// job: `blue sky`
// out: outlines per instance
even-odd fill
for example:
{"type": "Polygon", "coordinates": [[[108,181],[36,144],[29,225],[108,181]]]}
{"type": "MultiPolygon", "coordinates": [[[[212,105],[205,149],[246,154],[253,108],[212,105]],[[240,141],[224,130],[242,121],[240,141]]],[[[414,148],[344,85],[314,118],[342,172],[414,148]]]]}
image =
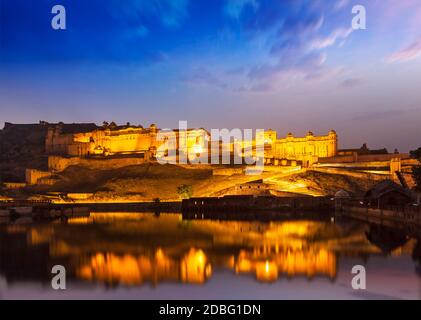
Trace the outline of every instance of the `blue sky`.
{"type": "Polygon", "coordinates": [[[188,120],[190,127],[223,128],[274,128],[283,136],[290,131],[300,136],[309,130],[324,135],[331,127],[338,131],[341,147],[356,147],[366,142],[371,146],[407,151],[421,145],[421,89],[421,2],[417,0],[127,0],[0,0],[0,122],[35,122],[39,120],[72,122],[109,121],[147,125],[156,123],[161,127],[176,127],[179,120],[188,120]],[[367,10],[367,30],[351,30],[352,6],[363,4],[367,10]],[[67,30],[51,29],[51,9],[56,3],[66,7],[67,30]]]}

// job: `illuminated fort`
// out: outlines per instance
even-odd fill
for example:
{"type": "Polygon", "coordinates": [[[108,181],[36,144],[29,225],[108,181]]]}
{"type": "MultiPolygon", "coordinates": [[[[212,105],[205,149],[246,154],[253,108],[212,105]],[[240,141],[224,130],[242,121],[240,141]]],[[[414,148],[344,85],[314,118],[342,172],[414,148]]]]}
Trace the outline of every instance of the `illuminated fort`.
{"type": "MultiPolygon", "coordinates": [[[[38,160],[25,166],[25,183],[29,185],[54,185],[60,178],[54,174],[62,172],[70,166],[81,166],[95,170],[99,170],[151,163],[187,164],[241,165],[236,167],[221,166],[212,168],[213,175],[236,175],[245,172],[244,165],[257,168],[272,167],[267,169],[312,169],[331,173],[334,171],[352,175],[357,171],[371,174],[390,175],[391,179],[398,181],[397,171],[407,180],[409,185],[414,185],[410,169],[418,163],[406,153],[400,153],[396,150],[391,154],[385,149],[371,150],[365,144],[360,148],[338,150],[338,134],[332,129],[324,135],[316,135],[310,131],[303,136],[296,136],[291,133],[281,137],[275,130],[257,130],[251,134],[239,129],[206,130],[202,128],[196,129],[188,128],[186,122],[184,127],[173,130],[160,128],[154,124],[145,127],[128,123],[121,125],[105,122],[100,126],[93,123],[50,123],[42,121],[35,124],[14,124],[6,122],[4,128],[0,132],[2,139],[3,158],[9,161],[17,157],[38,160]]],[[[14,179],[18,181],[23,180],[19,171],[14,179]]],[[[19,188],[23,186],[11,184],[12,188],[19,188]]]]}
{"type": "MultiPolygon", "coordinates": [[[[114,123],[105,123],[101,127],[91,124],[80,124],[70,125],[58,124],[49,126],[45,142],[46,154],[75,157],[126,155],[141,155],[149,160],[156,157],[157,150],[164,142],[180,150],[184,145],[186,153],[192,152],[197,153],[205,152],[209,154],[213,153],[210,133],[204,129],[185,129],[185,142],[181,146],[179,137],[183,134],[183,130],[172,130],[177,140],[172,144],[159,137],[159,133],[163,131],[153,124],[146,128],[141,126],[127,125],[119,126],[114,123]]],[[[290,133],[284,138],[278,138],[275,130],[265,130],[264,135],[264,150],[265,164],[280,165],[282,160],[298,161],[304,166],[310,166],[321,158],[333,157],[337,155],[338,149],[338,140],[336,132],[332,130],[325,136],[315,136],[311,131],[304,137],[295,137],[290,133]]],[[[222,141],[218,141],[220,149],[226,148],[231,151],[235,149],[234,142],[222,141]]],[[[248,146],[256,147],[256,141],[243,141],[241,146],[243,155],[248,146]]]]}
{"type": "MultiPolygon", "coordinates": [[[[160,141],[157,137],[159,130],[154,123],[147,128],[140,126],[135,126],[128,124],[122,126],[118,126],[114,123],[104,123],[103,127],[98,127],[94,124],[76,125],[63,125],[59,124],[48,128],[45,144],[45,149],[48,154],[83,157],[92,156],[102,156],[140,154],[147,156],[155,156],[157,148],[166,141],[160,141]]],[[[208,133],[203,129],[188,129],[186,135],[187,139],[187,148],[192,148],[196,145],[203,145],[201,139],[208,133]]],[[[176,137],[178,138],[179,131],[172,130],[176,137]]],[[[176,143],[180,140],[176,139],[173,144],[178,147],[176,143]]]]}
{"type": "MultiPolygon", "coordinates": [[[[277,131],[269,130],[265,132],[265,145],[267,145],[265,154],[265,158],[269,160],[269,162],[276,162],[280,159],[294,160],[301,161],[304,166],[309,166],[312,164],[317,162],[319,158],[327,158],[336,156],[338,151],[338,138],[336,133],[333,129],[326,136],[315,136],[311,131],[304,137],[294,137],[292,133],[288,133],[287,137],[280,139],[277,138],[277,131]]],[[[270,163],[274,165],[278,163],[270,163]]]]}

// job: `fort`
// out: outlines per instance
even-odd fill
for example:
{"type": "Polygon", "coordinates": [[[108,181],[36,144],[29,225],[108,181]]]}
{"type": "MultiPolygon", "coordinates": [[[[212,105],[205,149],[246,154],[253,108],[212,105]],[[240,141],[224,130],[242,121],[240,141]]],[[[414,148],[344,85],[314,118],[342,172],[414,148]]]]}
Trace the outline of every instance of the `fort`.
{"type": "MultiPolygon", "coordinates": [[[[45,141],[45,150],[47,154],[84,157],[97,155],[98,156],[126,155],[135,154],[146,156],[152,155],[156,156],[156,150],[160,143],[157,138],[159,130],[154,123],[147,128],[128,124],[119,126],[113,122],[109,124],[105,122],[103,126],[99,127],[94,124],[86,124],[72,125],[57,124],[48,127],[47,135],[45,141]]],[[[194,130],[189,129],[187,137],[187,146],[190,147],[197,143],[198,138],[204,134],[204,129],[194,130]]]]}
{"type": "Polygon", "coordinates": [[[271,130],[265,131],[265,143],[267,146],[265,149],[265,154],[266,164],[276,164],[281,160],[293,160],[300,161],[303,166],[308,167],[317,162],[318,162],[319,158],[327,158],[336,156],[338,152],[338,138],[336,133],[333,129],[326,136],[315,136],[310,130],[305,137],[294,137],[292,133],[290,133],[284,138],[278,140],[276,131],[271,130]]]}
{"type": "Polygon", "coordinates": [[[324,135],[315,135],[310,131],[304,136],[294,136],[291,132],[281,138],[275,130],[256,131],[255,135],[241,134],[240,130],[220,130],[219,136],[203,128],[195,129],[185,127],[172,130],[160,129],[155,123],[145,127],[128,123],[121,125],[105,122],[101,126],[94,123],[50,123],[41,121],[34,124],[18,124],[6,123],[0,134],[0,178],[11,196],[22,194],[41,194],[41,198],[60,195],[67,199],[67,194],[86,194],[95,201],[151,201],[157,197],[170,201],[180,200],[176,190],[178,185],[187,184],[192,186],[196,197],[218,197],[228,195],[264,195],[291,196],[295,194],[316,196],[332,194],[339,189],[355,192],[383,179],[390,179],[413,186],[410,170],[419,163],[407,154],[396,152],[388,153],[386,149],[370,150],[365,143],[361,148],[340,149],[337,131],[331,130],[324,135]],[[253,177],[248,175],[246,158],[251,152],[253,160],[263,162],[264,168],[253,177]],[[165,166],[158,160],[163,151],[174,156],[174,161],[165,166]],[[202,156],[208,162],[181,162],[185,159],[191,159],[190,154],[202,156]],[[228,152],[228,163],[222,161],[224,152],[228,152]],[[249,137],[245,140],[237,139],[235,132],[240,132],[240,138],[249,137]],[[230,137],[223,136],[222,131],[228,132],[230,137]],[[257,153],[257,145],[264,147],[257,153]]]}
{"type": "MultiPolygon", "coordinates": [[[[45,150],[47,154],[52,155],[70,157],[85,157],[99,156],[106,157],[118,155],[136,155],[144,157],[147,161],[156,158],[157,151],[165,142],[168,148],[175,148],[186,153],[205,153],[209,155],[224,150],[236,150],[235,141],[227,143],[223,141],[217,141],[218,150],[213,149],[210,133],[204,129],[187,129],[185,135],[185,143],[181,143],[182,130],[172,130],[176,137],[176,141],[170,142],[159,138],[159,133],[165,132],[152,123],[147,129],[140,126],[135,126],[128,124],[119,126],[114,123],[109,124],[104,121],[104,125],[100,127],[90,123],[73,125],[55,124],[48,126],[45,142],[45,150]]],[[[317,162],[319,158],[333,157],[337,155],[338,143],[336,132],[332,130],[325,136],[315,136],[311,131],[304,137],[295,137],[290,133],[284,139],[277,139],[277,132],[273,130],[264,131],[265,164],[280,164],[282,160],[295,160],[307,167],[317,162]]],[[[241,151],[243,157],[248,146],[256,146],[256,141],[242,141],[241,151]]]]}

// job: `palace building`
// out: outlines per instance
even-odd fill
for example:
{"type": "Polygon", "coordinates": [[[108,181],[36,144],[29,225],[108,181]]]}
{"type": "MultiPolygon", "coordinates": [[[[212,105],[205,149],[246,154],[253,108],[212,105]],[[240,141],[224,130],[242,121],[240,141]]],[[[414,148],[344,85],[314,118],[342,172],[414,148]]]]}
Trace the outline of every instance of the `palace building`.
{"type": "MultiPolygon", "coordinates": [[[[48,128],[45,144],[46,154],[78,157],[101,156],[124,155],[132,155],[136,154],[154,157],[157,149],[161,144],[166,143],[171,147],[178,148],[180,147],[178,142],[180,134],[177,130],[173,131],[173,136],[176,141],[171,141],[171,136],[167,137],[163,133],[164,139],[158,140],[158,133],[163,131],[157,128],[155,124],[151,124],[147,129],[140,126],[134,126],[129,124],[121,126],[111,123],[100,127],[93,124],[78,125],[80,124],[71,125],[57,124],[48,128]]],[[[187,149],[193,148],[202,142],[203,137],[208,134],[204,129],[187,129],[185,138],[187,149]]]]}
{"type": "Polygon", "coordinates": [[[110,125],[106,124],[101,127],[96,127],[75,125],[73,126],[57,124],[48,128],[45,144],[45,149],[48,154],[83,157],[95,155],[105,155],[142,153],[150,150],[155,144],[155,139],[157,132],[156,125],[151,125],[148,129],[141,126],[133,126],[129,124],[122,126],[118,126],[112,123],[110,125]]]}
{"type": "MultiPolygon", "coordinates": [[[[143,155],[147,160],[156,157],[157,151],[163,143],[167,143],[169,148],[196,153],[207,152],[209,156],[214,153],[210,139],[210,134],[204,129],[171,130],[167,131],[159,129],[153,124],[146,128],[128,124],[119,126],[114,123],[97,126],[93,124],[60,124],[49,125],[45,141],[46,154],[73,157],[104,157],[116,155],[143,155]],[[180,145],[180,138],[182,134],[186,142],[180,145]],[[169,138],[165,137],[164,132],[170,132],[169,138]],[[163,133],[164,138],[159,137],[159,133],[163,133]]],[[[284,138],[278,139],[276,131],[270,129],[264,132],[264,152],[265,164],[280,165],[286,161],[298,163],[306,167],[318,162],[319,158],[335,157],[338,152],[338,143],[336,131],[332,130],[325,136],[315,136],[311,131],[304,137],[295,137],[290,133],[284,138]]],[[[246,151],[256,146],[256,141],[242,141],[242,157],[246,151]]],[[[237,150],[234,146],[235,142],[231,142],[232,146],[227,150],[237,150]]],[[[218,141],[221,147],[222,142],[218,141]]]]}
{"type": "Polygon", "coordinates": [[[265,157],[266,163],[276,162],[280,160],[291,160],[300,161],[302,165],[307,167],[317,162],[319,158],[326,158],[336,156],[338,151],[338,138],[336,133],[333,129],[326,136],[315,136],[311,131],[304,137],[294,137],[292,133],[289,133],[285,138],[279,139],[277,137],[276,131],[270,130],[265,131],[265,157]]]}

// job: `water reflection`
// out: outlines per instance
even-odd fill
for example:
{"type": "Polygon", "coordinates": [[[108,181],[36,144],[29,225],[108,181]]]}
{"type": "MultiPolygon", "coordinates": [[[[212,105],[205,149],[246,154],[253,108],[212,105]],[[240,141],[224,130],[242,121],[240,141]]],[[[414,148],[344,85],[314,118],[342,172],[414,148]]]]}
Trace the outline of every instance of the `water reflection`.
{"type": "Polygon", "coordinates": [[[166,282],[196,284],[202,284],[212,277],[214,270],[229,270],[233,275],[254,277],[258,282],[273,282],[283,278],[304,277],[310,279],[322,277],[335,281],[341,259],[348,257],[366,258],[378,255],[402,256],[407,255],[413,259],[416,270],[420,275],[420,242],[419,237],[389,228],[363,224],[349,220],[330,222],[304,220],[266,223],[252,222],[197,220],[184,220],[178,214],[162,214],[158,217],[151,214],[106,214],[94,214],[89,218],[72,219],[67,222],[21,225],[8,224],[0,226],[0,272],[8,282],[31,280],[46,282],[50,280],[52,265],[59,264],[66,266],[67,276],[72,281],[104,284],[109,287],[122,286],[140,286],[146,283],[156,286],[166,282]]]}
{"type": "Polygon", "coordinates": [[[162,249],[158,249],[153,256],[129,254],[120,256],[112,253],[97,253],[90,257],[86,262],[82,262],[76,273],[79,278],[92,281],[93,280],[111,284],[138,285],[148,281],[156,284],[161,281],[174,281],[190,283],[203,283],[207,278],[211,276],[211,265],[203,251],[193,248],[180,259],[173,259],[166,255],[162,249]]]}

